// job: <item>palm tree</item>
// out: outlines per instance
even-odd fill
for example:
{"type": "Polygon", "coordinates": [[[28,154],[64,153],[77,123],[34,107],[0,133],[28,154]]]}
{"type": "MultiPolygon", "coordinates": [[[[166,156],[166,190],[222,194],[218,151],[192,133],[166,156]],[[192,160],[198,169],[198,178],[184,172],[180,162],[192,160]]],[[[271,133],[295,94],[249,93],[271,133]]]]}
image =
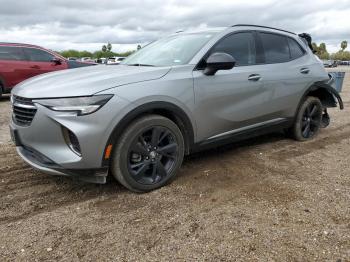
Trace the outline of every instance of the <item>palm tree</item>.
{"type": "Polygon", "coordinates": [[[342,41],[341,44],[341,48],[343,52],[347,47],[347,43],[348,45],[347,41],[342,41]]]}
{"type": "Polygon", "coordinates": [[[108,43],[107,46],[107,50],[110,52],[112,50],[112,46],[111,43],[108,43]]]}

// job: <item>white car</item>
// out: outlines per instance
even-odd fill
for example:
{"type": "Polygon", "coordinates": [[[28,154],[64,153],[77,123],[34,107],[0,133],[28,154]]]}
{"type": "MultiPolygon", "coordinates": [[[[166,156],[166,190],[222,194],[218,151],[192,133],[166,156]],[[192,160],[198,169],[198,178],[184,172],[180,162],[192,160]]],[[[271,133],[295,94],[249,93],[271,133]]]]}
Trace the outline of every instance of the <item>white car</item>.
{"type": "Polygon", "coordinates": [[[107,60],[107,58],[102,57],[100,58],[95,59],[95,62],[101,64],[105,64],[107,60]]]}
{"type": "Polygon", "coordinates": [[[107,64],[119,64],[121,62],[126,58],[124,57],[109,57],[107,61],[107,64]]]}
{"type": "Polygon", "coordinates": [[[83,62],[94,62],[94,60],[90,57],[82,57],[80,60],[83,62]]]}

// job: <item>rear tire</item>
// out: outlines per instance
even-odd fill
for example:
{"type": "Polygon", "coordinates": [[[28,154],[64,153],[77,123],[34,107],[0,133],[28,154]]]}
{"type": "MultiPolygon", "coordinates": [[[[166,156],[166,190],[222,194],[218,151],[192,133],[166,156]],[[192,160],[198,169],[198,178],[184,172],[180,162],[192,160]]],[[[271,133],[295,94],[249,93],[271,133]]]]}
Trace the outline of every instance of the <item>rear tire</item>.
{"type": "Polygon", "coordinates": [[[307,97],[299,109],[296,117],[295,122],[291,130],[293,138],[298,141],[305,141],[313,139],[318,133],[321,127],[322,116],[323,108],[321,103],[319,99],[315,97],[307,97]]]}
{"type": "Polygon", "coordinates": [[[167,118],[157,115],[149,115],[137,119],[128,126],[118,141],[114,146],[114,150],[111,163],[111,171],[114,177],[124,186],[130,190],[136,192],[147,192],[162,187],[171,181],[176,174],[182,163],[184,155],[184,140],[181,132],[177,125],[167,118]]]}

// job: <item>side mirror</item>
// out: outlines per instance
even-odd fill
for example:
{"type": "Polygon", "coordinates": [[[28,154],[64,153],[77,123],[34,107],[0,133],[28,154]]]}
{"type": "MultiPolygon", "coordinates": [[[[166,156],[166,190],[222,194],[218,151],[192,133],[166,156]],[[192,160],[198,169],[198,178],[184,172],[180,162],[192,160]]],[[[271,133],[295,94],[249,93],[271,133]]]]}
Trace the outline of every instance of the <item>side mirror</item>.
{"type": "Polygon", "coordinates": [[[230,55],[226,53],[213,53],[207,58],[206,63],[206,68],[205,68],[203,73],[206,75],[210,76],[211,75],[215,75],[216,72],[220,70],[228,70],[232,69],[235,65],[236,64],[236,60],[230,55]]]}
{"type": "Polygon", "coordinates": [[[60,59],[56,57],[55,57],[50,61],[56,65],[61,65],[62,63],[61,59],[60,59]]]}

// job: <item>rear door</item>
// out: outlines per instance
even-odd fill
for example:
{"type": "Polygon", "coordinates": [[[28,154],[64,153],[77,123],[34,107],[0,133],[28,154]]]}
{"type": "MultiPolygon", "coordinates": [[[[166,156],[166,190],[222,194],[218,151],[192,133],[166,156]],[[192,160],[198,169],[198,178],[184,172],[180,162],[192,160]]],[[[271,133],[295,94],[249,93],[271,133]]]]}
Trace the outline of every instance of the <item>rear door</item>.
{"type": "Polygon", "coordinates": [[[41,74],[53,71],[62,70],[67,68],[67,64],[66,61],[62,60],[60,65],[54,62],[52,62],[54,58],[56,58],[54,55],[48,52],[41,49],[29,47],[25,47],[27,48],[24,48],[24,52],[28,59],[29,66],[31,70],[30,72],[31,76],[35,76],[41,74]]]}
{"type": "Polygon", "coordinates": [[[24,56],[23,51],[21,47],[11,46],[0,46],[0,77],[3,84],[6,88],[11,88],[22,81],[29,77],[28,73],[29,65],[24,56]]]}
{"type": "Polygon", "coordinates": [[[274,118],[289,118],[293,117],[297,106],[299,102],[300,95],[308,86],[312,84],[313,78],[311,77],[312,73],[312,66],[309,65],[309,57],[303,47],[295,40],[292,37],[282,34],[267,32],[258,32],[258,38],[259,44],[262,48],[264,59],[264,66],[261,73],[263,78],[263,85],[267,92],[267,101],[265,110],[274,118]]]}
{"type": "Polygon", "coordinates": [[[195,70],[193,73],[194,81],[195,103],[195,114],[198,140],[202,140],[218,138],[248,129],[253,128],[255,124],[265,121],[268,117],[264,108],[266,100],[266,93],[263,87],[261,74],[263,69],[259,62],[260,58],[256,55],[255,33],[250,31],[236,32],[229,35],[218,41],[207,55],[203,59],[203,69],[205,66],[205,59],[211,54],[217,52],[223,52],[231,55],[236,59],[236,64],[233,69],[219,71],[213,76],[204,75],[202,70],[195,70]]]}

